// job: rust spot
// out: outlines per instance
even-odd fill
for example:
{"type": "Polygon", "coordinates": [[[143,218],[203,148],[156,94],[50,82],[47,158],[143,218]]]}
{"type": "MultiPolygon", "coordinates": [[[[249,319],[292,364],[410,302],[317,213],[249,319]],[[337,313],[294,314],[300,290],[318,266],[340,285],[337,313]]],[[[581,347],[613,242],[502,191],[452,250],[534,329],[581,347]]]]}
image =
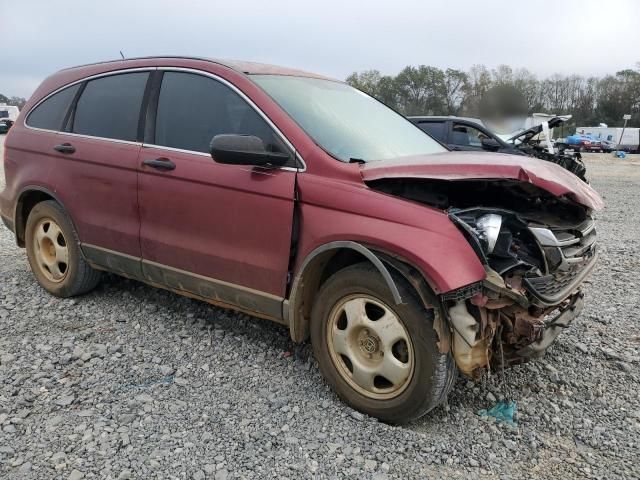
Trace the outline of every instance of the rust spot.
{"type": "Polygon", "coordinates": [[[447,353],[451,350],[451,346],[450,333],[449,329],[445,323],[443,317],[438,310],[434,308],[434,315],[433,327],[437,335],[438,339],[437,343],[438,347],[440,353],[447,353]]]}

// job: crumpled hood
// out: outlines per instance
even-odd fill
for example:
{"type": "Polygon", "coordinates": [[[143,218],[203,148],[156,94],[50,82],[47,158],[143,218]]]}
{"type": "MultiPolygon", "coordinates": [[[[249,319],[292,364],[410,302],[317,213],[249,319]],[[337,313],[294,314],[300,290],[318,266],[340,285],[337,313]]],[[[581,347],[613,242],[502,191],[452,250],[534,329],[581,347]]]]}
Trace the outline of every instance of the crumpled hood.
{"type": "Polygon", "coordinates": [[[596,191],[573,174],[556,164],[529,157],[512,155],[468,152],[445,152],[436,154],[405,157],[364,163],[361,167],[361,174],[364,182],[390,178],[420,178],[452,181],[457,180],[507,179],[530,183],[558,197],[567,196],[578,203],[595,210],[601,210],[605,203],[596,191]]]}

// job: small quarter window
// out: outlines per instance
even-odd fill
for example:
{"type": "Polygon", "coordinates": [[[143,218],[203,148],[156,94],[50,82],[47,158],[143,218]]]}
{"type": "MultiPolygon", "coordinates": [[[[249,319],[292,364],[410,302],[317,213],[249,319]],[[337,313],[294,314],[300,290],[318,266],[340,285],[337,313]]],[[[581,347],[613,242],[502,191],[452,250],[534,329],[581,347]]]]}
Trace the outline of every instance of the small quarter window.
{"type": "Polygon", "coordinates": [[[141,106],[148,76],[148,72],[118,74],[89,81],[79,99],[75,111],[72,131],[75,133],[99,137],[133,141],[137,140],[137,135],[141,106]]]}
{"type": "Polygon", "coordinates": [[[34,109],[29,115],[27,119],[26,124],[31,127],[57,131],[61,130],[63,126],[62,124],[68,109],[72,102],[81,84],[77,84],[66,88],[48,98],[34,109]]]}
{"type": "Polygon", "coordinates": [[[417,124],[419,127],[433,138],[442,142],[445,142],[446,124],[445,122],[421,122],[417,124]]]}

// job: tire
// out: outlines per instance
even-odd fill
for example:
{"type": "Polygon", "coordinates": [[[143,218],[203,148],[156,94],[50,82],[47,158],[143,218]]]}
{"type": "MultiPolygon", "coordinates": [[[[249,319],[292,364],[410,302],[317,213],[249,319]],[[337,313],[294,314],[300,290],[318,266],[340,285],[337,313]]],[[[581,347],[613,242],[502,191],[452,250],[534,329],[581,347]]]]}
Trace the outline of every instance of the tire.
{"type": "Polygon", "coordinates": [[[400,275],[392,274],[404,303],[396,305],[386,283],[374,266],[369,263],[360,263],[338,271],[323,284],[314,303],[311,320],[311,336],[314,353],[324,377],[340,398],[357,410],[386,422],[397,424],[406,423],[421,417],[441,403],[452,388],[457,372],[451,353],[441,354],[437,346],[437,335],[433,327],[434,311],[424,307],[414,291],[400,275]],[[372,383],[370,371],[394,374],[391,381],[382,375],[374,374],[372,383]],[[402,326],[391,328],[393,315],[402,326]],[[351,320],[362,316],[353,312],[365,312],[362,320],[351,320]],[[405,381],[406,367],[411,370],[405,381]],[[394,338],[404,338],[395,343],[394,338]]]}
{"type": "Polygon", "coordinates": [[[81,252],[77,235],[70,220],[64,210],[57,202],[50,200],[39,203],[33,207],[27,220],[25,235],[25,240],[28,260],[38,283],[46,290],[54,296],[66,298],[86,293],[95,288],[101,279],[101,272],[90,267],[84,259],[81,252]]]}

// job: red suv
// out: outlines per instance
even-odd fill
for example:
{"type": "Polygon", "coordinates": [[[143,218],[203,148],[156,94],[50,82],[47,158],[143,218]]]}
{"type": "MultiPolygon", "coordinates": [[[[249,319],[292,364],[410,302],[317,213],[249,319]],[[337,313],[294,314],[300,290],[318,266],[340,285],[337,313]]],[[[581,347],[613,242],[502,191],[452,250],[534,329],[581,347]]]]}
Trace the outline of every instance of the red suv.
{"type": "Polygon", "coordinates": [[[322,373],[338,394],[356,409],[390,422],[404,422],[421,416],[445,399],[458,371],[475,379],[491,367],[515,364],[541,354],[582,309],[581,283],[597,261],[593,212],[603,206],[599,195],[583,181],[555,164],[521,156],[467,152],[451,152],[394,111],[345,83],[309,73],[261,64],[163,57],[101,63],[60,71],[42,82],[7,137],[5,156],[6,188],[0,195],[1,218],[25,249],[36,280],[53,295],[67,297],[88,292],[97,285],[104,270],[287,325],[295,342],[311,341],[322,373]]]}

